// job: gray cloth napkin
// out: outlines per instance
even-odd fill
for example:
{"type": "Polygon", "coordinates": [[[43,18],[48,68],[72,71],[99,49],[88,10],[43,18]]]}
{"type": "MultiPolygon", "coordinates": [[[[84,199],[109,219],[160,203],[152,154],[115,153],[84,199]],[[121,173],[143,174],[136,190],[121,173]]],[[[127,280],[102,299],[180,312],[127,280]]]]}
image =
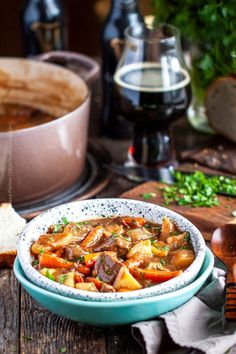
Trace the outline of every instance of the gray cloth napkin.
{"type": "Polygon", "coordinates": [[[229,324],[223,323],[222,309],[224,304],[225,272],[219,268],[214,268],[211,276],[204,288],[201,289],[199,293],[186,303],[178,308],[161,316],[157,320],[145,321],[132,325],[132,333],[134,337],[143,347],[147,354],[197,354],[201,353],[212,354],[236,354],[236,323],[229,324]]]}

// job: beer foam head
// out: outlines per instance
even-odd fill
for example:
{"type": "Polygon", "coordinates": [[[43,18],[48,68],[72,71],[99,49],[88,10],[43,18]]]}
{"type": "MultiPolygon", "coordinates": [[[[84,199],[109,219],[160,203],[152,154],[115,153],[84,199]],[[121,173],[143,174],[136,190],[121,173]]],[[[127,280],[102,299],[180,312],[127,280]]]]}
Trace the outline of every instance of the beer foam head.
{"type": "Polygon", "coordinates": [[[141,63],[135,63],[129,64],[118,69],[114,76],[114,81],[121,87],[137,91],[146,92],[163,92],[176,90],[184,87],[190,82],[190,78],[188,72],[183,69],[178,67],[178,70],[175,71],[165,66],[162,69],[160,64],[156,63],[146,62],[141,63]]]}

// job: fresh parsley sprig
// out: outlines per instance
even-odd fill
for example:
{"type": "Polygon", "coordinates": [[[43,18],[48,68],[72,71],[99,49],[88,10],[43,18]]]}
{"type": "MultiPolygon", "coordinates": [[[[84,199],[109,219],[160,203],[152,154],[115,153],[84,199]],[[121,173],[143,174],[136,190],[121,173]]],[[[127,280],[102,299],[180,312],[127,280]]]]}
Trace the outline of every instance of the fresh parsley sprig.
{"type": "Polygon", "coordinates": [[[236,72],[236,56],[235,41],[236,21],[235,0],[213,0],[209,1],[203,0],[190,0],[186,1],[172,0],[152,0],[154,12],[158,21],[172,24],[179,28],[183,37],[198,48],[195,55],[195,58],[192,64],[192,78],[198,99],[203,99],[205,90],[216,77],[228,75],[236,72]]]}
{"type": "Polygon", "coordinates": [[[168,205],[171,203],[175,202],[179,205],[188,205],[194,207],[211,207],[215,205],[219,205],[219,201],[216,194],[219,192],[223,192],[236,195],[236,180],[232,179],[222,176],[216,176],[208,177],[201,172],[197,171],[191,174],[185,174],[177,171],[174,175],[176,182],[174,185],[169,185],[163,188],[164,205],[168,205]]]}

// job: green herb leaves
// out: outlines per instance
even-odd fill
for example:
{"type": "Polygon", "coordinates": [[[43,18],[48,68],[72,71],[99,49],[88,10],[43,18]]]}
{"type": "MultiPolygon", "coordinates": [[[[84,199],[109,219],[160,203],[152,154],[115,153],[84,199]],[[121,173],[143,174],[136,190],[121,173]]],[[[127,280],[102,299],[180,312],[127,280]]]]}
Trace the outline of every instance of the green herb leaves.
{"type": "Polygon", "coordinates": [[[62,217],[61,223],[65,224],[63,225],[68,225],[69,223],[69,222],[66,217],[62,217]]]}
{"type": "Polygon", "coordinates": [[[47,270],[45,274],[46,277],[51,280],[55,281],[55,277],[51,274],[49,270],[47,268],[47,270]]]}
{"type": "Polygon", "coordinates": [[[78,257],[76,261],[79,261],[80,263],[84,263],[85,259],[86,258],[82,255],[78,257]]]}
{"type": "Polygon", "coordinates": [[[199,48],[195,53],[195,57],[192,63],[192,82],[194,85],[194,92],[197,96],[199,100],[203,100],[205,90],[216,77],[228,75],[236,72],[236,60],[234,55],[235,51],[235,25],[236,21],[235,0],[210,0],[212,1],[200,0],[197,1],[193,0],[184,1],[168,0],[153,0],[154,9],[158,21],[170,23],[179,28],[183,37],[199,48]]]}
{"type": "Polygon", "coordinates": [[[59,223],[54,225],[53,229],[53,233],[58,233],[59,231],[61,232],[63,231],[62,226],[66,226],[70,223],[64,215],[59,223]]]}
{"type": "Polygon", "coordinates": [[[165,205],[169,205],[170,203],[175,202],[179,205],[188,205],[194,207],[211,207],[215,205],[220,205],[217,196],[216,197],[217,192],[225,192],[231,194],[236,194],[236,180],[230,179],[226,177],[222,176],[217,176],[209,177],[205,176],[202,172],[198,171],[188,175],[177,172],[175,174],[176,184],[169,186],[163,188],[163,194],[165,202],[165,205]]]}
{"type": "Polygon", "coordinates": [[[63,274],[59,276],[58,279],[58,280],[60,284],[64,284],[65,280],[66,280],[67,276],[66,274],[63,274]]]}
{"type": "Polygon", "coordinates": [[[58,232],[61,228],[61,224],[55,224],[53,228],[53,233],[58,233],[58,232]]]}
{"type": "Polygon", "coordinates": [[[32,263],[32,264],[34,267],[38,265],[39,264],[39,260],[34,260],[32,263]]]}
{"type": "Polygon", "coordinates": [[[154,193],[150,192],[152,193],[144,193],[140,196],[142,196],[144,200],[149,200],[157,195],[155,194],[157,193],[154,193]]]}

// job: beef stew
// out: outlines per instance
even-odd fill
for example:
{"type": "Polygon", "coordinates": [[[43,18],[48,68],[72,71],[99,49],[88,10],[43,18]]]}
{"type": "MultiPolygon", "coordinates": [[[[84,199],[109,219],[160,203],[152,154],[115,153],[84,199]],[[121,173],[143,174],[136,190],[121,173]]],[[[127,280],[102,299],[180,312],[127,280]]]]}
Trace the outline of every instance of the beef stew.
{"type": "Polygon", "coordinates": [[[45,234],[41,235],[31,248],[31,252],[34,258],[32,264],[35,269],[51,280],[76,289],[98,292],[123,292],[141,289],[161,283],[180,275],[194,260],[195,256],[189,233],[181,231],[168,217],[163,218],[162,225],[150,222],[140,217],[119,217],[107,218],[78,222],[69,222],[64,216],[60,223],[51,225],[45,234]]]}

